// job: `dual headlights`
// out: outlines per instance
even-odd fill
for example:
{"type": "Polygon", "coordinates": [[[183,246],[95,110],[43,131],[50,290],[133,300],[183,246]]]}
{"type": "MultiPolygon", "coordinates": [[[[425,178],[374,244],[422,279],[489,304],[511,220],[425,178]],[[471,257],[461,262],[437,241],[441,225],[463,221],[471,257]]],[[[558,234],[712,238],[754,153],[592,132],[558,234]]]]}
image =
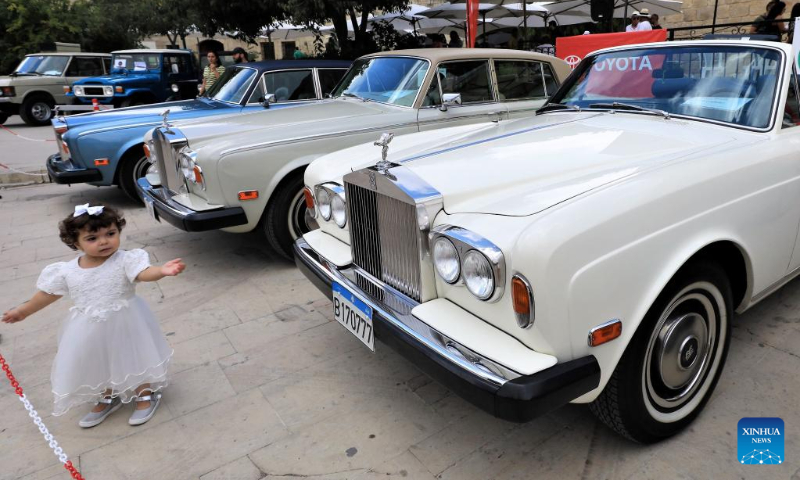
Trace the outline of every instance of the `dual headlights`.
{"type": "Polygon", "coordinates": [[[191,150],[188,146],[183,146],[178,152],[178,168],[183,177],[186,181],[199,186],[204,190],[206,189],[203,173],[201,168],[197,163],[197,153],[191,150]]]}
{"type": "Polygon", "coordinates": [[[340,228],[345,228],[347,222],[347,218],[345,194],[344,188],[340,185],[333,183],[326,183],[315,187],[316,209],[321,217],[326,221],[333,219],[334,223],[340,228]]]}
{"type": "Polygon", "coordinates": [[[433,229],[431,235],[433,263],[437,273],[443,281],[449,284],[463,283],[471,294],[483,301],[493,301],[498,299],[502,296],[505,266],[503,254],[498,247],[484,238],[463,228],[450,226],[441,226],[433,229]]]}
{"type": "MultiPolygon", "coordinates": [[[[460,227],[444,225],[433,228],[430,235],[432,257],[436,272],[443,281],[451,285],[463,284],[472,295],[482,301],[495,302],[502,297],[505,286],[505,258],[500,248],[480,235],[460,227]]],[[[512,276],[512,305],[518,326],[525,329],[532,325],[535,317],[533,295],[530,283],[519,272],[512,276]]]]}

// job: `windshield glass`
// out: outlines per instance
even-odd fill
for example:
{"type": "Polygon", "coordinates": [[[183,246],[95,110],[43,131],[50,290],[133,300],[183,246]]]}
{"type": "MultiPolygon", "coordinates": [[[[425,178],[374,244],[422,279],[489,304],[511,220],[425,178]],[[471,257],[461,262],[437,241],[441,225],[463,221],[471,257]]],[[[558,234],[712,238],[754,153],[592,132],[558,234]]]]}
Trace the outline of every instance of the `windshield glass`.
{"type": "Polygon", "coordinates": [[[424,81],[429,66],[427,61],[419,59],[396,57],[383,57],[357,60],[348,71],[344,78],[333,93],[333,97],[346,96],[355,96],[363,99],[403,106],[412,106],[419,90],[424,81]]]}
{"type": "Polygon", "coordinates": [[[27,56],[19,65],[15,71],[16,75],[36,75],[61,76],[69,60],[70,56],[51,56],[43,55],[41,56],[27,56]]]}
{"type": "Polygon", "coordinates": [[[228,67],[220,77],[208,90],[207,96],[216,100],[233,103],[240,103],[242,99],[248,90],[251,83],[257,72],[250,68],[236,68],[228,67]]]}
{"type": "Polygon", "coordinates": [[[616,108],[620,110],[633,110],[637,107],[662,110],[671,114],[691,116],[757,128],[769,126],[777,82],[781,69],[781,54],[776,50],[752,47],[714,46],[677,47],[627,50],[599,55],[589,58],[579,66],[579,70],[552,99],[550,103],[558,103],[585,108],[609,108],[614,101],[625,105],[616,108]]]}
{"type": "Polygon", "coordinates": [[[141,53],[135,53],[133,54],[114,54],[112,57],[112,71],[121,71],[123,70],[131,72],[139,71],[142,72],[149,70],[156,70],[160,68],[161,59],[159,54],[141,53]]]}

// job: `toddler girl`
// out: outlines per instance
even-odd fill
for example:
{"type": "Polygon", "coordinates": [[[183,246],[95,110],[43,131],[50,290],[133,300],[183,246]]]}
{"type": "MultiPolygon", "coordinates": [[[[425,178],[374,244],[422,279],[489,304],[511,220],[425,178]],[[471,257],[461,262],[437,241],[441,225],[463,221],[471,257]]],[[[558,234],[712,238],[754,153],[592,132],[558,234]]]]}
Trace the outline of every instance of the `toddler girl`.
{"type": "Polygon", "coordinates": [[[181,273],[186,268],[179,258],[159,267],[150,265],[148,255],[144,250],[119,251],[120,233],[126,222],[112,207],[76,205],[74,213],[59,223],[60,239],[71,248],[83,254],[70,261],[51,264],[44,269],[37,282],[38,292],[27,302],[4,313],[1,320],[6,323],[18,322],[68,294],[74,303],[71,313],[59,329],[58,348],[51,372],[52,390],[54,394],[54,415],[61,415],[74,406],[89,402],[97,402],[94,407],[78,424],[85,429],[97,425],[124,403],[136,401],[136,407],[128,423],[139,426],[152,418],[160,402],[161,391],[167,384],[167,369],[172,353],[161,332],[156,319],[143,300],[135,294],[135,281],[154,281],[181,273]]]}

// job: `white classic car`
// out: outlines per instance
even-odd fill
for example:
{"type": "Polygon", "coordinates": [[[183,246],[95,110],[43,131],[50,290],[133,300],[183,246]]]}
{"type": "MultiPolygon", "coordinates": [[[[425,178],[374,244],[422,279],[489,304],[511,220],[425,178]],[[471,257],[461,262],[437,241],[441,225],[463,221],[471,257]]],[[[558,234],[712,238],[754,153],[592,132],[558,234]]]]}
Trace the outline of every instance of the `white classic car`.
{"type": "Polygon", "coordinates": [[[797,81],[791,47],[781,43],[730,40],[656,43],[608,49],[589,55],[535,117],[496,124],[467,126],[382,140],[387,158],[373,145],[356,146],[316,160],[304,175],[321,229],[307,233],[294,245],[297,265],[333,302],[334,316],[373,351],[375,335],[461,395],[496,416],[522,422],[568,402],[588,403],[601,420],[625,437],[647,443],[669,437],[691,422],[706,404],[722,371],[730,341],[731,319],[800,273],[800,172],[800,135],[797,81]]]}
{"type": "MultiPolygon", "coordinates": [[[[560,59],[536,53],[510,50],[476,49],[425,49],[377,53],[357,59],[335,90],[332,98],[272,114],[263,112],[227,118],[223,121],[194,122],[151,130],[145,137],[153,162],[163,174],[155,186],[147,179],[140,180],[137,188],[154,214],[180,228],[191,231],[221,229],[232,232],[245,232],[261,228],[272,246],[286,257],[291,256],[293,241],[308,230],[302,176],[306,166],[317,157],[367,141],[386,128],[400,134],[480,122],[494,122],[533,114],[557,88],[569,73],[569,67],[560,59]]],[[[273,93],[278,86],[261,85],[262,91],[273,93]]]]}

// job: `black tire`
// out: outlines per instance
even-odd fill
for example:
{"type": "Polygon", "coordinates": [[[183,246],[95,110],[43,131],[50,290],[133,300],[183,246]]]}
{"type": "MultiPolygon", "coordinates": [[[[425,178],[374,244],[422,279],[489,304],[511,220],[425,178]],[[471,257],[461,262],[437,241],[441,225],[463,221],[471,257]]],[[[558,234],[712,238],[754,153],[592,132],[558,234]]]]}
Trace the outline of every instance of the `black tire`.
{"type": "Polygon", "coordinates": [[[731,319],[733,310],[730,282],[722,269],[714,263],[698,262],[685,267],[672,279],[653,304],[633,337],[604,390],[590,406],[590,410],[604,423],[618,433],[634,441],[647,444],[659,441],[674,435],[690,424],[703,408],[711,396],[723,369],[730,342],[731,319]]]}
{"type": "Polygon", "coordinates": [[[294,241],[305,233],[310,231],[305,221],[306,207],[303,192],[304,185],[302,172],[294,174],[283,181],[272,195],[265,211],[262,223],[262,229],[271,247],[278,253],[288,259],[293,259],[293,252],[292,248],[294,241]]]}
{"type": "Polygon", "coordinates": [[[138,203],[143,204],[143,201],[136,187],[136,183],[138,179],[144,177],[150,165],[142,150],[141,146],[135,146],[123,156],[121,163],[118,167],[118,183],[120,187],[127,196],[138,203]]]}
{"type": "Polygon", "coordinates": [[[48,125],[53,115],[53,111],[55,104],[51,98],[41,95],[32,95],[25,99],[21,105],[19,114],[25,123],[32,126],[39,126],[48,125]]]}
{"type": "Polygon", "coordinates": [[[8,119],[10,117],[7,114],[0,112],[0,125],[4,124],[8,119]]]}
{"type": "Polygon", "coordinates": [[[122,108],[149,104],[153,102],[143,97],[139,96],[135,96],[130,98],[127,98],[121,102],[120,107],[122,108]]]}

